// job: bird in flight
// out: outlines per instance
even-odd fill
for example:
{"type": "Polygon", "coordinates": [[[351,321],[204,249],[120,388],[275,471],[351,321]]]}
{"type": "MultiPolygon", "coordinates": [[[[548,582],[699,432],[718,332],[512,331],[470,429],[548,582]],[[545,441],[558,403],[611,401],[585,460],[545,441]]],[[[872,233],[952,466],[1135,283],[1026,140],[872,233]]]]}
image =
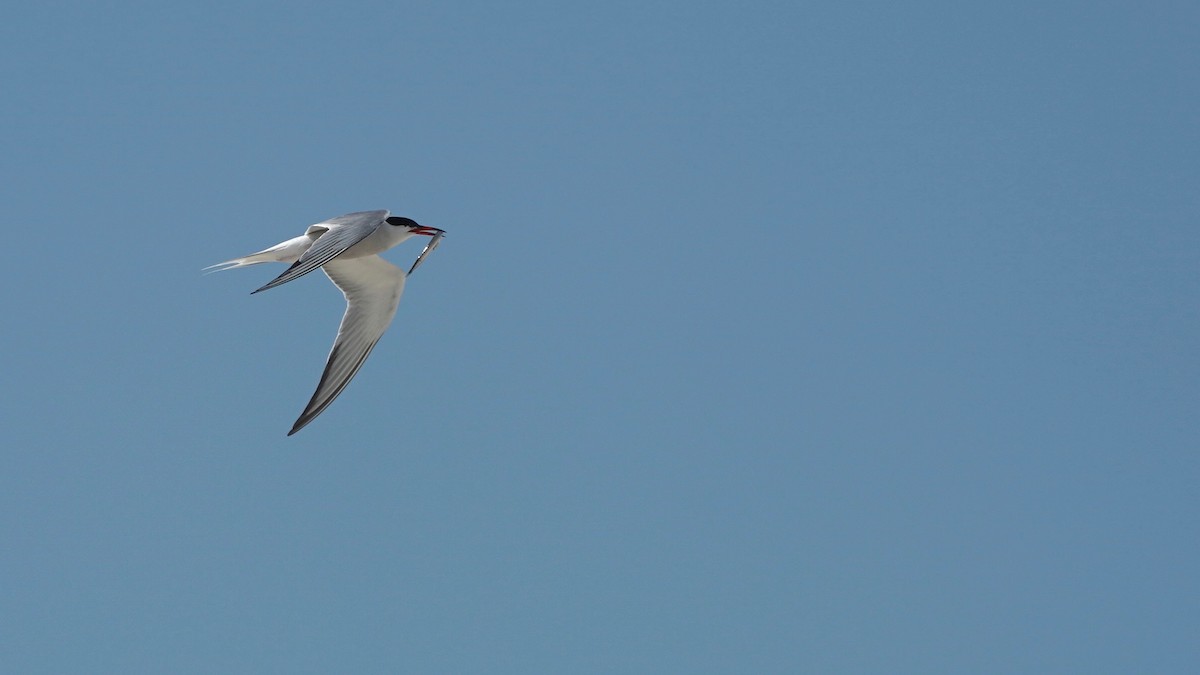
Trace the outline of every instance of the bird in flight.
{"type": "Polygon", "coordinates": [[[303,235],[285,241],[262,251],[207,267],[205,271],[213,272],[269,262],[291,263],[290,267],[270,282],[255,290],[252,294],[279,286],[320,268],[345,295],[347,307],[318,385],[311,399],[288,433],[293,435],[322,413],[338,396],[358,371],[393,319],[408,276],[439,243],[445,232],[438,228],[422,226],[409,218],[392,216],[387,209],[346,214],[309,226],[303,235]],[[416,235],[433,237],[407,273],[377,255],[416,235]]]}

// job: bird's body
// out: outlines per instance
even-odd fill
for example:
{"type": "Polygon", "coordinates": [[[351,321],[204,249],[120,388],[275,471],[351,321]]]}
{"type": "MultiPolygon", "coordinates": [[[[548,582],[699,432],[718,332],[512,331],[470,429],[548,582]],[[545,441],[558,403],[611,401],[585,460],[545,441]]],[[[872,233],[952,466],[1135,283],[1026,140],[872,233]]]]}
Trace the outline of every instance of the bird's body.
{"type": "Polygon", "coordinates": [[[377,255],[415,235],[439,236],[444,232],[438,228],[424,227],[407,218],[390,217],[387,210],[348,213],[308,227],[304,234],[259,252],[211,266],[206,270],[219,271],[268,262],[292,263],[290,267],[272,281],[252,293],[257,293],[291,281],[320,267],[346,297],[347,307],[319,384],[310,401],[288,435],[294,434],[318,416],[341,392],[357,372],[393,319],[404,288],[407,274],[377,255]]]}

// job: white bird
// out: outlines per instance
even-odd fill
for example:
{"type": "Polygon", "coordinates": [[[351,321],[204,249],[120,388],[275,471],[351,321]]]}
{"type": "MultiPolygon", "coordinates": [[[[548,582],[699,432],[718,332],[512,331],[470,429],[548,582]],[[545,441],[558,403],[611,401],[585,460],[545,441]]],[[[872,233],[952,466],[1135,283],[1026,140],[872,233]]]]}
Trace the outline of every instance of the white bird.
{"type": "Polygon", "coordinates": [[[444,233],[442,229],[422,226],[409,218],[389,216],[387,209],[342,215],[308,227],[304,234],[259,252],[207,267],[205,271],[220,271],[269,262],[293,263],[287,270],[251,294],[279,286],[320,268],[345,295],[347,307],[318,385],[311,399],[287,435],[293,435],[313,420],[333,402],[355,375],[393,319],[408,275],[378,255],[415,235],[434,236],[413,267],[430,252],[444,233]]]}

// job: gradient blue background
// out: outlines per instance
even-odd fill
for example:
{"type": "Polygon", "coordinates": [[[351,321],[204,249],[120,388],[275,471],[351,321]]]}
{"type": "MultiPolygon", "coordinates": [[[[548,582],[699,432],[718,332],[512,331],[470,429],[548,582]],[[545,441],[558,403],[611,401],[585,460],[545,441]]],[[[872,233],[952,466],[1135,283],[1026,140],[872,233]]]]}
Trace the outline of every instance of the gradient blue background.
{"type": "MultiPolygon", "coordinates": [[[[0,159],[4,223],[0,500],[0,656],[5,672],[824,673],[1179,673],[1200,671],[1200,459],[1200,226],[1200,10],[1194,2],[845,3],[267,3],[48,2],[11,5],[0,15],[0,159]],[[344,305],[322,274],[250,297],[280,266],[200,276],[200,267],[272,245],[331,215],[379,207],[449,230],[447,240],[410,282],[395,323],[344,396],[295,438],[284,435],[314,389],[344,305]]],[[[387,254],[402,267],[421,249],[414,241],[387,254]]]]}

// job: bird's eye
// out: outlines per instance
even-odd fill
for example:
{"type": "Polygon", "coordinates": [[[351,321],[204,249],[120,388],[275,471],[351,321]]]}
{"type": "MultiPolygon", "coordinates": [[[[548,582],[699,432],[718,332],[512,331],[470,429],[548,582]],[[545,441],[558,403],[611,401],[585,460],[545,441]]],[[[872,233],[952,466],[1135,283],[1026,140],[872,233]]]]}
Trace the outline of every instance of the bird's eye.
{"type": "Polygon", "coordinates": [[[387,218],[386,222],[393,226],[412,228],[420,227],[416,222],[409,218],[392,216],[387,218]]]}

